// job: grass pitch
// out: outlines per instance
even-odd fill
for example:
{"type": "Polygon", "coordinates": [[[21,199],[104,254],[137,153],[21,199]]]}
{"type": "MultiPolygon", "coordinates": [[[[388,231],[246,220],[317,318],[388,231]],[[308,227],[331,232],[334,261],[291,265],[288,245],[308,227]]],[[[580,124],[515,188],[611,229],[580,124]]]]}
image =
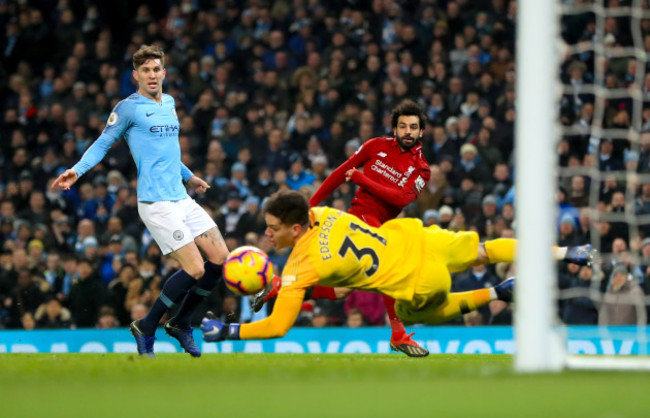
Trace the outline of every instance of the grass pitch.
{"type": "Polygon", "coordinates": [[[512,357],[495,355],[433,355],[423,359],[411,359],[401,355],[357,355],[208,354],[195,360],[184,354],[160,354],[156,360],[142,359],[130,354],[0,354],[0,416],[5,417],[184,417],[417,417],[642,417],[650,415],[650,377],[647,373],[597,372],[566,372],[558,374],[517,375],[512,372],[512,357]]]}

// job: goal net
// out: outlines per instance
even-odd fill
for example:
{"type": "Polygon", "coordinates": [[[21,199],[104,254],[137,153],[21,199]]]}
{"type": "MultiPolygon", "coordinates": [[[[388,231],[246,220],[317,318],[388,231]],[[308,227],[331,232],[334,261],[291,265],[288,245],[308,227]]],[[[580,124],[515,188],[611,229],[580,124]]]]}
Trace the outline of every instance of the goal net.
{"type": "Polygon", "coordinates": [[[650,11],[647,0],[561,0],[554,2],[518,2],[517,57],[516,188],[518,250],[515,319],[517,352],[514,365],[519,372],[550,371],[566,368],[650,370],[650,347],[647,324],[650,277],[650,73],[646,76],[650,47],[650,11]],[[591,268],[574,265],[556,266],[550,247],[556,242],[570,246],[589,242],[600,251],[599,261],[591,268]]]}

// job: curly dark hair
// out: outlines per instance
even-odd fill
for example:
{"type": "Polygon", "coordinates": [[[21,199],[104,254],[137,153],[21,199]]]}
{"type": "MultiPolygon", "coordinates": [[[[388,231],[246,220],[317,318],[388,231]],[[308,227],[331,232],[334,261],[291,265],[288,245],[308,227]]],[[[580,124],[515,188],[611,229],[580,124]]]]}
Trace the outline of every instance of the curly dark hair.
{"type": "Polygon", "coordinates": [[[417,116],[419,120],[420,129],[424,129],[425,127],[426,118],[424,113],[420,106],[414,100],[406,99],[401,102],[392,110],[391,117],[391,124],[393,129],[397,128],[398,120],[400,116],[417,116]]]}

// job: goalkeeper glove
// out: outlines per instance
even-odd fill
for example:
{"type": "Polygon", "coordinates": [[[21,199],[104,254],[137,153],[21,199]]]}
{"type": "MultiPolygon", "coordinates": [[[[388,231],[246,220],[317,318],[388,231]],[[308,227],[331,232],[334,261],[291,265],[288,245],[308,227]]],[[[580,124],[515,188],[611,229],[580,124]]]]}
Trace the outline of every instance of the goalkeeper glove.
{"type": "Polygon", "coordinates": [[[269,299],[277,297],[279,291],[282,286],[282,280],[279,276],[275,275],[266,287],[253,296],[252,303],[252,308],[254,312],[259,312],[263,306],[269,299]]]}
{"type": "Polygon", "coordinates": [[[218,320],[212,312],[208,311],[202,321],[200,327],[203,333],[203,339],[207,342],[218,342],[226,339],[237,340],[239,339],[239,330],[240,324],[232,323],[234,324],[226,324],[218,320]]]}

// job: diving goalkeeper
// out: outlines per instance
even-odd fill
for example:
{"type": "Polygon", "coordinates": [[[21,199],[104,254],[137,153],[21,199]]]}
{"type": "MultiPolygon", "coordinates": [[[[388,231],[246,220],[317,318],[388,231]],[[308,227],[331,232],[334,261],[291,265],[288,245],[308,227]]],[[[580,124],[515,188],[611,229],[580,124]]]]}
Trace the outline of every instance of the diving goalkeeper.
{"type": "MultiPolygon", "coordinates": [[[[516,239],[498,239],[480,243],[477,234],[471,231],[453,232],[434,226],[425,228],[420,220],[408,218],[390,220],[378,228],[371,227],[355,216],[327,207],[310,208],[303,195],[294,191],[281,191],[270,197],[263,210],[267,226],[266,233],[275,249],[294,247],[282,273],[282,284],[272,313],[267,319],[247,324],[225,324],[209,316],[203,319],[201,327],[205,341],[278,338],[284,336],[293,325],[300,311],[306,289],[317,284],[332,287],[344,287],[382,293],[396,299],[395,309],[400,319],[406,324],[436,324],[445,322],[495,300],[512,301],[515,279],[508,279],[495,287],[451,294],[451,273],[462,271],[473,265],[502,262],[513,263],[515,257],[516,239]]],[[[576,247],[554,247],[556,259],[583,265],[590,264],[595,254],[590,244],[576,247]]]]}

